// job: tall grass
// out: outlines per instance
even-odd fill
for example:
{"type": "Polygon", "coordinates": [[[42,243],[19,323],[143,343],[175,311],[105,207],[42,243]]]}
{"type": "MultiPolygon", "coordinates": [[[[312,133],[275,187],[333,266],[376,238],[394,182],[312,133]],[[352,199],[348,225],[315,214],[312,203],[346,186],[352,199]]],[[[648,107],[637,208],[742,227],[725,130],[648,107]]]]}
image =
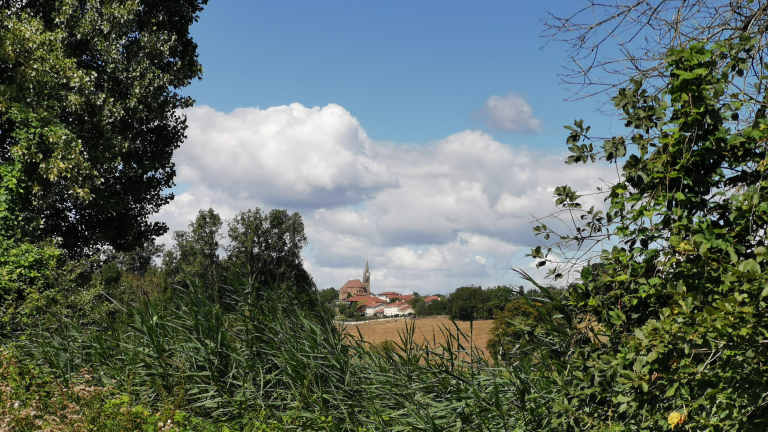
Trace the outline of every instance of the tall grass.
{"type": "Polygon", "coordinates": [[[221,302],[211,301],[200,283],[178,291],[175,302],[161,311],[151,302],[123,310],[125,318],[112,324],[107,331],[94,332],[67,323],[60,333],[42,336],[25,347],[26,355],[54,370],[64,381],[88,369],[103,383],[148,400],[177,408],[245,430],[267,423],[280,428],[344,431],[362,430],[425,431],[467,430],[488,431],[542,431],[547,423],[547,400],[553,397],[550,386],[531,377],[535,361],[525,360],[503,367],[491,364],[469,343],[470,337],[456,328],[442,328],[444,342],[416,344],[413,324],[404,329],[394,346],[374,346],[337,327],[329,319],[303,311],[271,289],[264,290],[243,282],[225,289],[221,302]]]}

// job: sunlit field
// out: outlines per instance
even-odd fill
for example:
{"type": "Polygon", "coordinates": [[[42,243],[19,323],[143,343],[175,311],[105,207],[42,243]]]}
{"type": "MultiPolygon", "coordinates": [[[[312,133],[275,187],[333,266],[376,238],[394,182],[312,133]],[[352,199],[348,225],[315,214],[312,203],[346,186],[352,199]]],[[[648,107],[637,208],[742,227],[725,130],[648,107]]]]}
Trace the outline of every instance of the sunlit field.
{"type": "Polygon", "coordinates": [[[406,330],[406,323],[415,323],[415,329],[414,338],[416,343],[421,344],[427,342],[433,346],[445,343],[444,331],[451,331],[455,336],[457,325],[461,332],[471,337],[471,341],[474,346],[487,354],[486,345],[490,336],[490,332],[493,322],[492,320],[475,321],[470,329],[470,322],[455,321],[455,325],[449,318],[422,318],[414,320],[404,319],[343,324],[352,335],[360,334],[364,340],[377,345],[386,340],[399,341],[400,335],[406,330]]]}

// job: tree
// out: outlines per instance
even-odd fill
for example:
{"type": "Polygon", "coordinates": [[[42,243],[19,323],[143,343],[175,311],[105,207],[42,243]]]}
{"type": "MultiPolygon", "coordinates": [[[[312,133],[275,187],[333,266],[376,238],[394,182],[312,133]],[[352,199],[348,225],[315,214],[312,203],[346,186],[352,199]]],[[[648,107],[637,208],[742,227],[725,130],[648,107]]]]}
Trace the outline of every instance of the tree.
{"type": "MultiPolygon", "coordinates": [[[[612,2],[586,0],[570,13],[551,13],[549,18],[544,20],[546,28],[544,36],[565,43],[568,48],[568,59],[570,64],[560,76],[563,82],[573,89],[575,98],[584,98],[602,94],[612,96],[621,89],[631,86],[631,80],[642,80],[646,91],[657,95],[670,87],[668,55],[673,50],[684,49],[694,43],[734,43],[745,37],[754,40],[752,54],[742,59],[746,65],[735,71],[743,82],[759,85],[743,85],[730,82],[726,91],[735,95],[739,93],[744,101],[765,102],[766,86],[761,77],[766,75],[766,48],[768,44],[768,10],[764,1],[746,0],[623,0],[612,2]]],[[[750,126],[756,111],[741,112],[741,122],[732,126],[738,129],[750,126]]]]}
{"type": "Polygon", "coordinates": [[[451,304],[450,316],[453,320],[470,321],[487,318],[488,314],[487,308],[488,298],[488,294],[481,287],[471,286],[457,288],[450,296],[451,304]]]}
{"type": "MultiPolygon", "coordinates": [[[[568,234],[558,234],[546,225],[538,225],[534,231],[576,249],[554,273],[555,278],[578,269],[577,252],[602,241],[602,250],[590,257],[600,265],[581,262],[580,278],[570,289],[571,305],[593,336],[590,344],[572,346],[572,354],[563,364],[569,373],[551,377],[567,398],[553,404],[553,422],[567,423],[580,430],[606,425],[621,425],[622,430],[657,430],[682,424],[688,430],[763,430],[768,427],[767,366],[768,299],[768,248],[764,235],[768,227],[768,121],[763,103],[731,92],[735,80],[743,78],[762,45],[748,35],[720,43],[695,43],[683,49],[671,49],[664,61],[667,87],[660,95],[646,90],[643,80],[635,80],[612,99],[632,131],[630,141],[619,137],[593,144],[585,127],[577,122],[568,139],[572,154],[568,163],[586,162],[600,158],[621,166],[621,177],[607,191],[608,211],[582,208],[579,194],[567,187],[557,188],[557,204],[580,223],[568,234]],[[750,124],[734,127],[744,112],[752,113],[750,124]]],[[[530,253],[547,266],[559,249],[538,248],[530,253]]],[[[763,75],[753,85],[762,87],[767,79],[763,75]]]]}
{"type": "Polygon", "coordinates": [[[156,245],[153,239],[143,245],[133,250],[125,252],[120,252],[108,247],[103,253],[103,261],[109,263],[114,263],[122,270],[137,275],[144,275],[151,269],[156,268],[155,259],[162,256],[165,250],[165,245],[156,245]]]}
{"type": "Polygon", "coordinates": [[[320,291],[320,299],[321,303],[326,304],[330,304],[338,301],[339,295],[339,291],[333,287],[329,287],[320,291]]]}
{"type": "Polygon", "coordinates": [[[423,298],[419,297],[413,297],[412,299],[408,300],[408,305],[409,303],[412,307],[416,316],[421,316],[423,312],[426,305],[423,298]]]}
{"type": "Polygon", "coordinates": [[[171,157],[185,137],[186,123],[179,110],[193,105],[192,99],[178,93],[203,71],[197,60],[196,45],[189,35],[189,28],[208,0],[155,0],[83,2],[79,0],[5,1],[0,19],[0,175],[0,196],[10,199],[13,208],[8,212],[0,211],[0,219],[14,219],[20,228],[17,236],[34,243],[54,238],[70,257],[86,255],[107,244],[120,251],[132,249],[167,231],[164,224],[147,218],[174,197],[165,191],[172,186],[175,172],[171,157]]]}
{"type": "Polygon", "coordinates": [[[352,318],[355,314],[355,308],[351,306],[346,303],[341,303],[338,308],[339,314],[340,315],[346,318],[352,318]]]}
{"type": "Polygon", "coordinates": [[[206,210],[200,210],[195,220],[189,224],[189,231],[177,231],[173,233],[174,245],[163,257],[163,265],[170,279],[176,283],[183,283],[187,280],[201,280],[210,291],[213,299],[218,299],[221,268],[219,254],[221,247],[219,242],[222,237],[220,231],[222,224],[221,218],[212,208],[206,210]]]}
{"type": "Polygon", "coordinates": [[[308,307],[317,307],[317,294],[315,284],[308,272],[304,269],[301,250],[307,243],[303,222],[300,213],[289,214],[287,210],[275,209],[264,215],[259,208],[238,213],[228,224],[228,230],[230,243],[227,247],[227,261],[230,271],[245,277],[252,283],[263,287],[278,286],[285,292],[295,297],[308,307]]]}
{"type": "Polygon", "coordinates": [[[501,285],[496,287],[487,289],[487,292],[489,300],[488,305],[490,312],[495,316],[496,312],[503,311],[510,302],[517,298],[517,292],[512,287],[505,285],[501,285]]]}
{"type": "Polygon", "coordinates": [[[514,358],[519,345],[524,338],[524,334],[537,324],[538,318],[538,314],[535,308],[523,299],[519,298],[506,304],[503,310],[495,315],[489,338],[487,345],[489,352],[494,359],[498,361],[509,361],[514,358]]]}

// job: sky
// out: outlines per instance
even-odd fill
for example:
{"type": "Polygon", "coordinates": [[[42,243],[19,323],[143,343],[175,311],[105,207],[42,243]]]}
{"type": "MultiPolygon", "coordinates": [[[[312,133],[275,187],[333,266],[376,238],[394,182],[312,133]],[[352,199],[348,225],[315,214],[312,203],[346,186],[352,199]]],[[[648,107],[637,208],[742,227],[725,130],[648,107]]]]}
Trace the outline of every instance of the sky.
{"type": "MultiPolygon", "coordinates": [[[[309,242],[304,251],[305,265],[320,288],[339,287],[351,278],[361,278],[366,259],[370,262],[372,291],[447,293],[466,285],[520,284],[511,268],[531,269],[532,261],[524,256],[537,241],[531,234],[533,218],[553,211],[553,188],[565,184],[590,193],[616,173],[603,165],[565,166],[567,132],[561,127],[579,119],[608,134],[619,122],[596,112],[596,100],[566,101],[572,90],[562,85],[558,77],[566,63],[566,46],[541,37],[548,11],[564,15],[579,4],[572,1],[524,2],[494,1],[379,1],[275,2],[229,0],[211,2],[191,29],[204,70],[203,78],[183,90],[197,101],[195,107],[185,110],[188,121],[187,139],[174,156],[178,174],[175,200],[155,216],[174,230],[184,229],[200,209],[211,207],[227,220],[247,208],[283,208],[302,214],[309,242]]],[[[170,233],[159,240],[171,244],[170,233]]]]}

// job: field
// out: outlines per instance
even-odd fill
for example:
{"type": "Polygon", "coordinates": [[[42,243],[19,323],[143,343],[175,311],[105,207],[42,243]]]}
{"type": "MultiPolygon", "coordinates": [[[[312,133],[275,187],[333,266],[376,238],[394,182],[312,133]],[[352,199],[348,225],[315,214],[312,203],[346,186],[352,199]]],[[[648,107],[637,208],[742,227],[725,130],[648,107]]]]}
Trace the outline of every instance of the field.
{"type": "MultiPolygon", "coordinates": [[[[421,345],[426,340],[430,342],[444,343],[443,334],[440,330],[447,328],[456,334],[456,326],[447,318],[421,318],[414,320],[401,319],[381,321],[371,321],[359,323],[350,323],[346,325],[349,332],[356,335],[358,330],[365,340],[377,345],[385,340],[400,341],[399,334],[405,330],[405,324],[415,322],[415,341],[421,345]]],[[[472,343],[487,354],[486,346],[489,338],[493,320],[488,320],[474,322],[472,334],[472,343]]],[[[470,322],[455,321],[460,330],[468,335],[470,334],[470,322]]]]}

